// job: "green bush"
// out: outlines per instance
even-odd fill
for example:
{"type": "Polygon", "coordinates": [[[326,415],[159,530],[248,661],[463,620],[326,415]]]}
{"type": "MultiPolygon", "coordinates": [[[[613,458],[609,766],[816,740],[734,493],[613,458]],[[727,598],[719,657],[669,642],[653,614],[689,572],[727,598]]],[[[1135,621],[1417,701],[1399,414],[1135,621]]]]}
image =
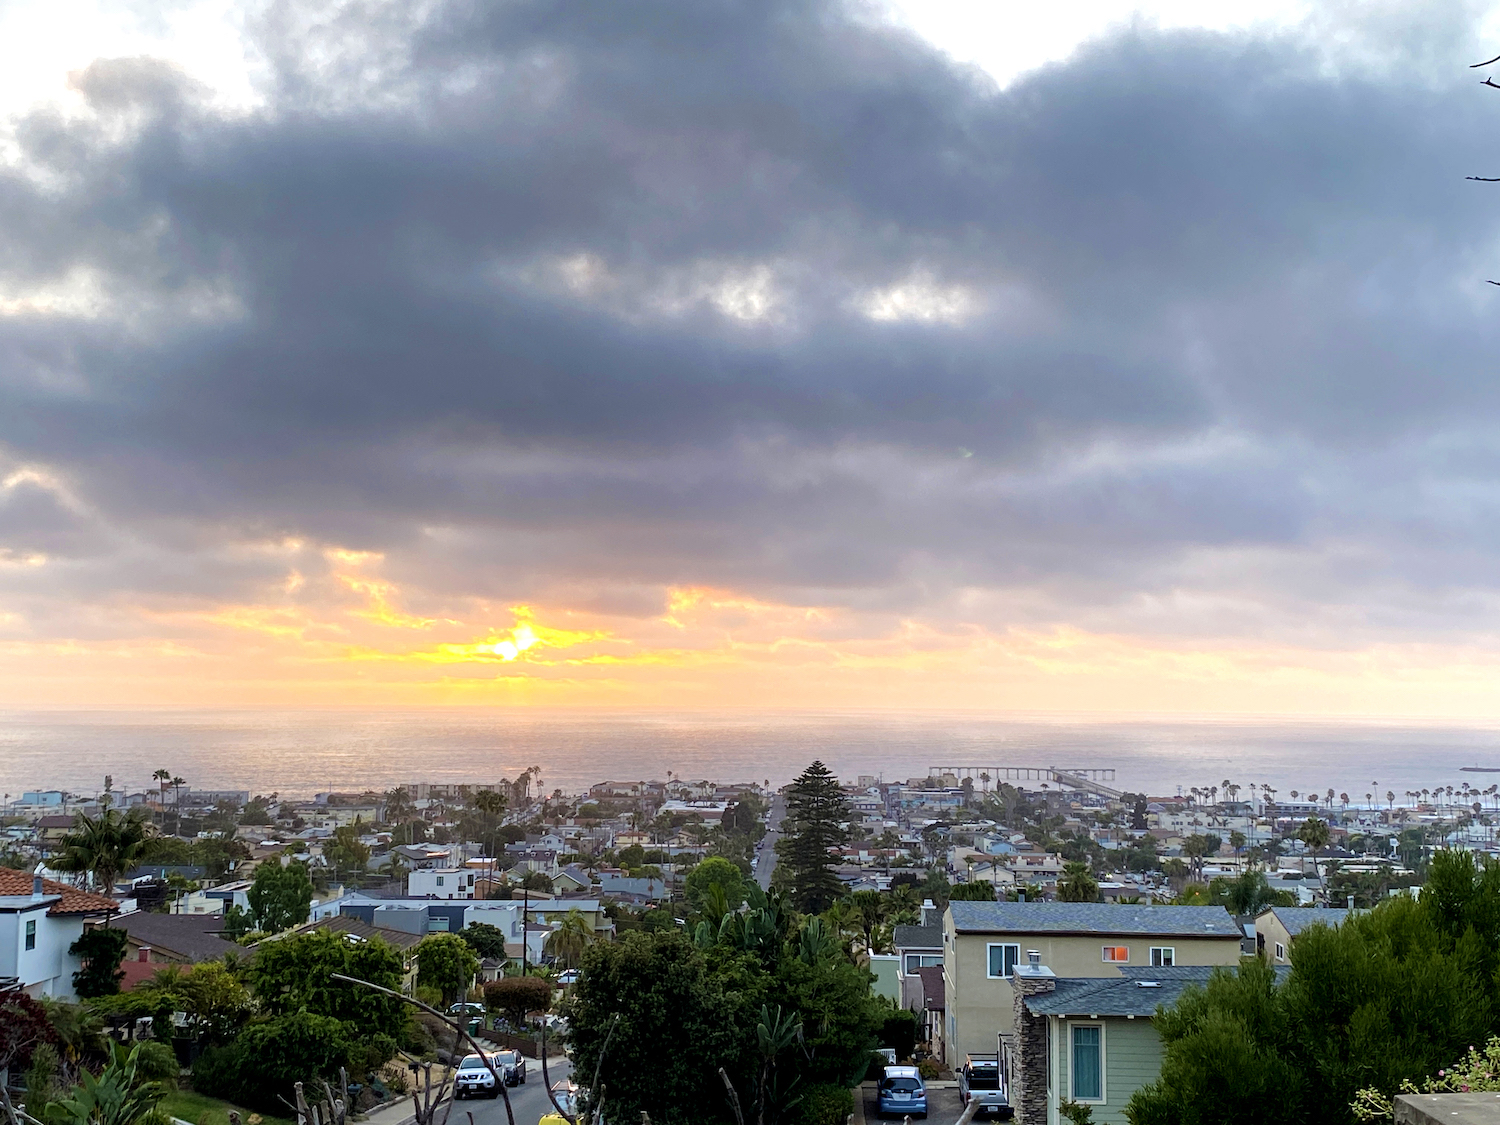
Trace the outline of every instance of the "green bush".
{"type": "Polygon", "coordinates": [[[175,1053],[169,1045],[158,1041],[148,1041],[140,1044],[137,1051],[136,1072],[140,1080],[156,1082],[168,1090],[176,1088],[180,1074],[180,1065],[175,1053]]]}
{"type": "Polygon", "coordinates": [[[796,1108],[800,1115],[800,1125],[845,1125],[854,1108],[853,1092],[847,1087],[830,1084],[817,1084],[807,1088],[796,1108]]]}
{"type": "Polygon", "coordinates": [[[193,1084],[196,1091],[268,1113],[284,1116],[295,1082],[331,1077],[350,1057],[351,1043],[343,1024],[332,1018],[302,1012],[248,1025],[230,1047],[206,1049],[193,1066],[193,1084]]]}
{"type": "Polygon", "coordinates": [[[880,1041],[882,1046],[894,1048],[898,1061],[911,1058],[916,1045],[917,1025],[915,1013],[909,1010],[902,1009],[889,1013],[885,1018],[880,1033],[880,1041]]]}

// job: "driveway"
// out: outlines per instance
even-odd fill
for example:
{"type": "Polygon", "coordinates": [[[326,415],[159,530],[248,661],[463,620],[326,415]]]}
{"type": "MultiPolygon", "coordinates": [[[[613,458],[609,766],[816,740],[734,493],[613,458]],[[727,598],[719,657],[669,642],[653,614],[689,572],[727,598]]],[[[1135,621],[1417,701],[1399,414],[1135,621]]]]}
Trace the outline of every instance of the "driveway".
{"type": "MultiPolygon", "coordinates": [[[[963,1111],[956,1084],[941,1086],[928,1083],[928,1120],[936,1125],[949,1125],[958,1120],[963,1111]]],[[[873,1123],[881,1120],[878,1110],[876,1086],[875,1082],[866,1082],[856,1092],[863,1100],[864,1122],[873,1123]]],[[[892,1121],[900,1121],[900,1118],[886,1118],[892,1121]]]]}

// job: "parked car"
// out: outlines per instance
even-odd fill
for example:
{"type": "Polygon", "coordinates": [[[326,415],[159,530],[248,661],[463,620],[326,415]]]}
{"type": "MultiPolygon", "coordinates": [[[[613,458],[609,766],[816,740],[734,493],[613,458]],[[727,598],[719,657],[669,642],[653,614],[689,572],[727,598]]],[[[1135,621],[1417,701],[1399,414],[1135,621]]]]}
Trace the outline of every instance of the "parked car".
{"type": "Polygon", "coordinates": [[[579,971],[575,969],[569,969],[559,973],[556,979],[556,983],[561,986],[568,986],[576,983],[579,978],[579,971]]]}
{"type": "Polygon", "coordinates": [[[958,1074],[958,1084],[960,1099],[963,1105],[967,1107],[971,1099],[979,1103],[975,1115],[992,1114],[1003,1121],[1013,1117],[1014,1111],[1008,1100],[1008,1094],[1003,1079],[998,1055],[969,1054],[958,1074]]]}
{"type": "Polygon", "coordinates": [[[877,1105],[880,1117],[913,1115],[926,1118],[928,1110],[925,1085],[916,1066],[887,1066],[878,1087],[877,1105]]]}
{"type": "Polygon", "coordinates": [[[495,1064],[507,1086],[515,1086],[526,1082],[526,1059],[518,1051],[512,1050],[498,1051],[493,1057],[495,1064]]]}
{"type": "Polygon", "coordinates": [[[486,1014],[486,1008],[481,1004],[470,1002],[460,1002],[452,1005],[447,1011],[449,1015],[464,1016],[482,1016],[486,1014]]]}
{"type": "MultiPolygon", "coordinates": [[[[466,1097],[485,1096],[492,1098],[499,1096],[500,1089],[490,1068],[485,1059],[475,1053],[464,1057],[455,1074],[455,1097],[461,1099],[466,1097]]],[[[501,1070],[497,1063],[494,1069],[501,1070]]]]}

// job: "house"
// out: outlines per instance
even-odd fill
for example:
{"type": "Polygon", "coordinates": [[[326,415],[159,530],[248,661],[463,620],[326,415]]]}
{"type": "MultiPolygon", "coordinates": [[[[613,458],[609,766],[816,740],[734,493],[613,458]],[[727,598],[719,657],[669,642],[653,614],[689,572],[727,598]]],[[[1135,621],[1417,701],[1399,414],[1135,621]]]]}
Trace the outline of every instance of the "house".
{"type": "Polygon", "coordinates": [[[475,897],[476,871],[449,867],[435,867],[411,871],[407,877],[407,890],[410,897],[448,899],[471,899],[475,897]]]}
{"type": "Polygon", "coordinates": [[[1288,965],[1291,948],[1297,936],[1306,928],[1318,924],[1336,927],[1349,917],[1350,911],[1346,909],[1303,907],[1273,907],[1264,910],[1256,916],[1254,923],[1257,954],[1274,965],[1288,965]]]}
{"type": "Polygon", "coordinates": [[[914,1002],[904,1005],[917,1012],[919,1028],[918,1041],[926,1044],[937,1058],[946,1058],[943,1039],[946,1022],[946,996],[942,966],[921,967],[913,976],[916,985],[908,993],[914,1002]]]}
{"type": "Polygon", "coordinates": [[[1153,1022],[1159,1004],[1170,1007],[1187,987],[1207,982],[1215,966],[1125,967],[1117,977],[1059,977],[1031,950],[1028,961],[1017,967],[1013,1020],[1016,1034],[1006,1042],[1011,1078],[1011,1099],[1018,1125],[1063,1125],[1059,1104],[1069,1100],[1089,1107],[1096,1125],[1128,1125],[1123,1111],[1133,1092],[1159,1078],[1164,1049],[1153,1022]]]}
{"type": "Polygon", "coordinates": [[[51,814],[39,817],[34,824],[37,838],[41,843],[49,845],[58,843],[73,830],[77,818],[72,815],[51,814]]]}
{"type": "Polygon", "coordinates": [[[227,954],[243,956],[244,948],[222,937],[223,917],[215,914],[162,914],[137,911],[120,917],[112,925],[127,932],[127,945],[121,967],[125,974],[120,986],[122,991],[128,991],[166,965],[173,964],[185,966],[222,958],[227,954]]]}
{"type": "Polygon", "coordinates": [[[638,877],[629,877],[607,873],[600,875],[599,891],[601,896],[607,898],[628,900],[633,902],[660,901],[671,898],[665,879],[660,878],[638,877]]]}
{"type": "Polygon", "coordinates": [[[570,864],[552,877],[553,892],[557,894],[564,894],[572,892],[587,892],[592,890],[593,884],[588,872],[577,864],[570,864]]]}
{"type": "Polygon", "coordinates": [[[112,899],[14,869],[0,868],[0,978],[14,978],[21,989],[35,998],[46,996],[67,1000],[74,999],[72,976],[81,966],[78,958],[67,950],[82,935],[88,922],[105,919],[119,910],[119,904],[112,899]]]}
{"type": "Polygon", "coordinates": [[[1118,978],[1123,967],[1234,965],[1239,959],[1241,931],[1223,907],[1126,905],[1098,903],[1028,903],[953,901],[943,917],[943,947],[947,1020],[944,1038],[949,1066],[957,1067],[968,1052],[994,1053],[998,1036],[1013,1032],[1014,973],[1026,950],[1037,950],[1043,963],[1069,978],[1118,978]]]}
{"type": "Polygon", "coordinates": [[[943,965],[942,925],[911,925],[899,924],[893,927],[893,947],[899,959],[900,1006],[920,1013],[924,992],[918,973],[921,968],[943,965]]]}

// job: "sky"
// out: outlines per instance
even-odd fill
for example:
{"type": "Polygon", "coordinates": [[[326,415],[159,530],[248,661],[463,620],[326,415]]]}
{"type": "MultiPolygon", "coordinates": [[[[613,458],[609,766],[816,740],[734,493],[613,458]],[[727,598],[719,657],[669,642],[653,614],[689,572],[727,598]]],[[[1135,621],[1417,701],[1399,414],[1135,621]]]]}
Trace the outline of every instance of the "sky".
{"type": "Polygon", "coordinates": [[[992,0],[569,3],[0,0],[0,707],[505,705],[574,708],[929,709],[1493,719],[1500,717],[1500,441],[1500,186],[1464,178],[1500,175],[1500,97],[1471,66],[1500,53],[1500,6],[1491,3],[1089,2],[1047,6],[992,0]]]}

